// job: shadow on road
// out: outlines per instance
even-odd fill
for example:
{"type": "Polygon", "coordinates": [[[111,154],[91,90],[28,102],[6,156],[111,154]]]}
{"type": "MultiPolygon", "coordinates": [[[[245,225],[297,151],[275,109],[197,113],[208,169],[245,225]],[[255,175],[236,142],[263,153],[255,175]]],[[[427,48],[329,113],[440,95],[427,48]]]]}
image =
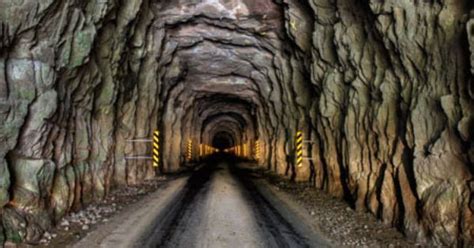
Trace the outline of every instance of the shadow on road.
{"type": "Polygon", "coordinates": [[[159,217],[152,233],[143,246],[150,247],[184,247],[190,245],[212,247],[216,244],[225,245],[231,240],[243,242],[237,239],[238,235],[248,238],[247,247],[324,247],[324,242],[318,243],[308,239],[308,234],[302,236],[300,224],[289,221],[287,213],[274,206],[275,201],[269,200],[267,194],[262,194],[257,185],[251,170],[240,167],[239,163],[248,162],[228,154],[217,154],[210,157],[196,168],[188,180],[182,192],[170,203],[159,217]],[[243,226],[248,226],[250,230],[240,230],[243,226]]]}

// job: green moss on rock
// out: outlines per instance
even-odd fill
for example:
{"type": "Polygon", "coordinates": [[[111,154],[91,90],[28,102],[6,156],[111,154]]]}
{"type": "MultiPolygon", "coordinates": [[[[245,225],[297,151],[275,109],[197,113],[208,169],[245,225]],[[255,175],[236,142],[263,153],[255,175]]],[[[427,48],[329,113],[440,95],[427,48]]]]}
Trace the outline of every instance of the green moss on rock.
{"type": "Polygon", "coordinates": [[[92,26],[82,31],[78,32],[74,37],[71,55],[69,67],[73,68],[81,65],[85,62],[91,51],[96,34],[96,29],[92,26]]]}

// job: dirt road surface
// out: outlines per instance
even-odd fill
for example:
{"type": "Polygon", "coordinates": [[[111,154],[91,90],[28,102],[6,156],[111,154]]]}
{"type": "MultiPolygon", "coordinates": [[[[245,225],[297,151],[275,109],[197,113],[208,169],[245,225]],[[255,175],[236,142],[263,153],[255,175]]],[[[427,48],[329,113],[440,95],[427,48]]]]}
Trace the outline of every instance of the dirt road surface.
{"type": "Polygon", "coordinates": [[[177,179],[171,182],[164,188],[150,195],[128,210],[122,213],[109,223],[91,233],[75,245],[76,248],[103,247],[111,247],[115,248],[124,247],[330,247],[329,241],[320,234],[316,227],[307,222],[307,218],[290,203],[273,192],[265,184],[261,184],[252,179],[251,172],[226,162],[211,161],[198,167],[190,176],[177,179]]]}

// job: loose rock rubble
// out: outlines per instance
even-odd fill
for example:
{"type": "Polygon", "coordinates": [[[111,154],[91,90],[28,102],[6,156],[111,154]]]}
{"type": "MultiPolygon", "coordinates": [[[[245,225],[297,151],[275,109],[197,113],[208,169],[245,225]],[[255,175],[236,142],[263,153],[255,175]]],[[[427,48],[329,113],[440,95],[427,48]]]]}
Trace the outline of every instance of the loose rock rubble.
{"type": "MultiPolygon", "coordinates": [[[[92,231],[103,223],[108,222],[110,218],[120,211],[125,207],[130,204],[137,201],[162,186],[167,179],[166,177],[159,177],[159,178],[143,182],[143,184],[121,188],[114,191],[102,201],[96,204],[92,204],[80,211],[71,213],[62,219],[51,232],[45,232],[40,242],[40,247],[56,247],[61,248],[70,245],[85,236],[87,233],[92,231]]],[[[15,247],[15,244],[10,244],[9,247],[15,247]]]]}
{"type": "Polygon", "coordinates": [[[356,211],[351,208],[342,200],[329,196],[328,194],[314,188],[306,183],[295,183],[267,171],[259,171],[256,173],[265,179],[278,190],[287,193],[306,209],[322,232],[334,242],[339,242],[335,244],[348,247],[422,247],[423,245],[407,239],[403,234],[378,220],[369,213],[356,211]]]}

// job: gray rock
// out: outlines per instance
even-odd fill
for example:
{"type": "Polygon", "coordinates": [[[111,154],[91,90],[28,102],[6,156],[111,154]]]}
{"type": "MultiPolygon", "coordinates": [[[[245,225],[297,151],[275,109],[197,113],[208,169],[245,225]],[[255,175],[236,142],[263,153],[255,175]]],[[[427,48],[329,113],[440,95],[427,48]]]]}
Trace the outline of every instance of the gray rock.
{"type": "MultiPolygon", "coordinates": [[[[155,176],[155,169],[143,161],[127,161],[124,157],[150,153],[150,144],[126,142],[135,138],[151,138],[154,129],[160,129],[160,172],[178,172],[184,165],[200,158],[200,144],[211,144],[218,134],[230,137],[241,146],[231,151],[249,158],[255,158],[256,139],[262,143],[258,164],[297,181],[307,181],[335,196],[353,201],[357,210],[365,210],[380,217],[383,222],[402,226],[408,236],[430,237],[439,247],[473,243],[474,221],[471,181],[474,155],[472,127],[474,108],[472,92],[474,69],[474,19],[469,0],[451,1],[355,1],[348,0],[256,1],[241,0],[193,1],[89,1],[83,4],[67,4],[54,0],[34,1],[3,0],[0,4],[0,178],[0,205],[6,236],[18,242],[34,238],[74,209],[104,200],[112,185],[131,187],[118,193],[134,202],[137,195],[145,194],[149,190],[138,186],[155,176]],[[297,167],[294,163],[295,133],[300,129],[312,146],[305,144],[304,157],[313,157],[297,167]],[[186,148],[188,140],[193,141],[190,157],[186,148]],[[4,206],[12,200],[15,206],[4,206]]],[[[93,206],[70,217],[69,223],[95,223],[105,213],[109,214],[123,208],[114,203],[109,207],[93,206]]],[[[341,223],[344,217],[326,217],[332,223],[341,223]]],[[[282,182],[277,191],[290,187],[282,182]]],[[[347,208],[347,215],[355,213],[347,208]]],[[[347,242],[352,245],[365,243],[347,242]]]]}
{"type": "Polygon", "coordinates": [[[468,41],[470,45],[471,59],[471,74],[474,75],[474,17],[472,17],[469,21],[466,26],[468,37],[468,41]]]}

